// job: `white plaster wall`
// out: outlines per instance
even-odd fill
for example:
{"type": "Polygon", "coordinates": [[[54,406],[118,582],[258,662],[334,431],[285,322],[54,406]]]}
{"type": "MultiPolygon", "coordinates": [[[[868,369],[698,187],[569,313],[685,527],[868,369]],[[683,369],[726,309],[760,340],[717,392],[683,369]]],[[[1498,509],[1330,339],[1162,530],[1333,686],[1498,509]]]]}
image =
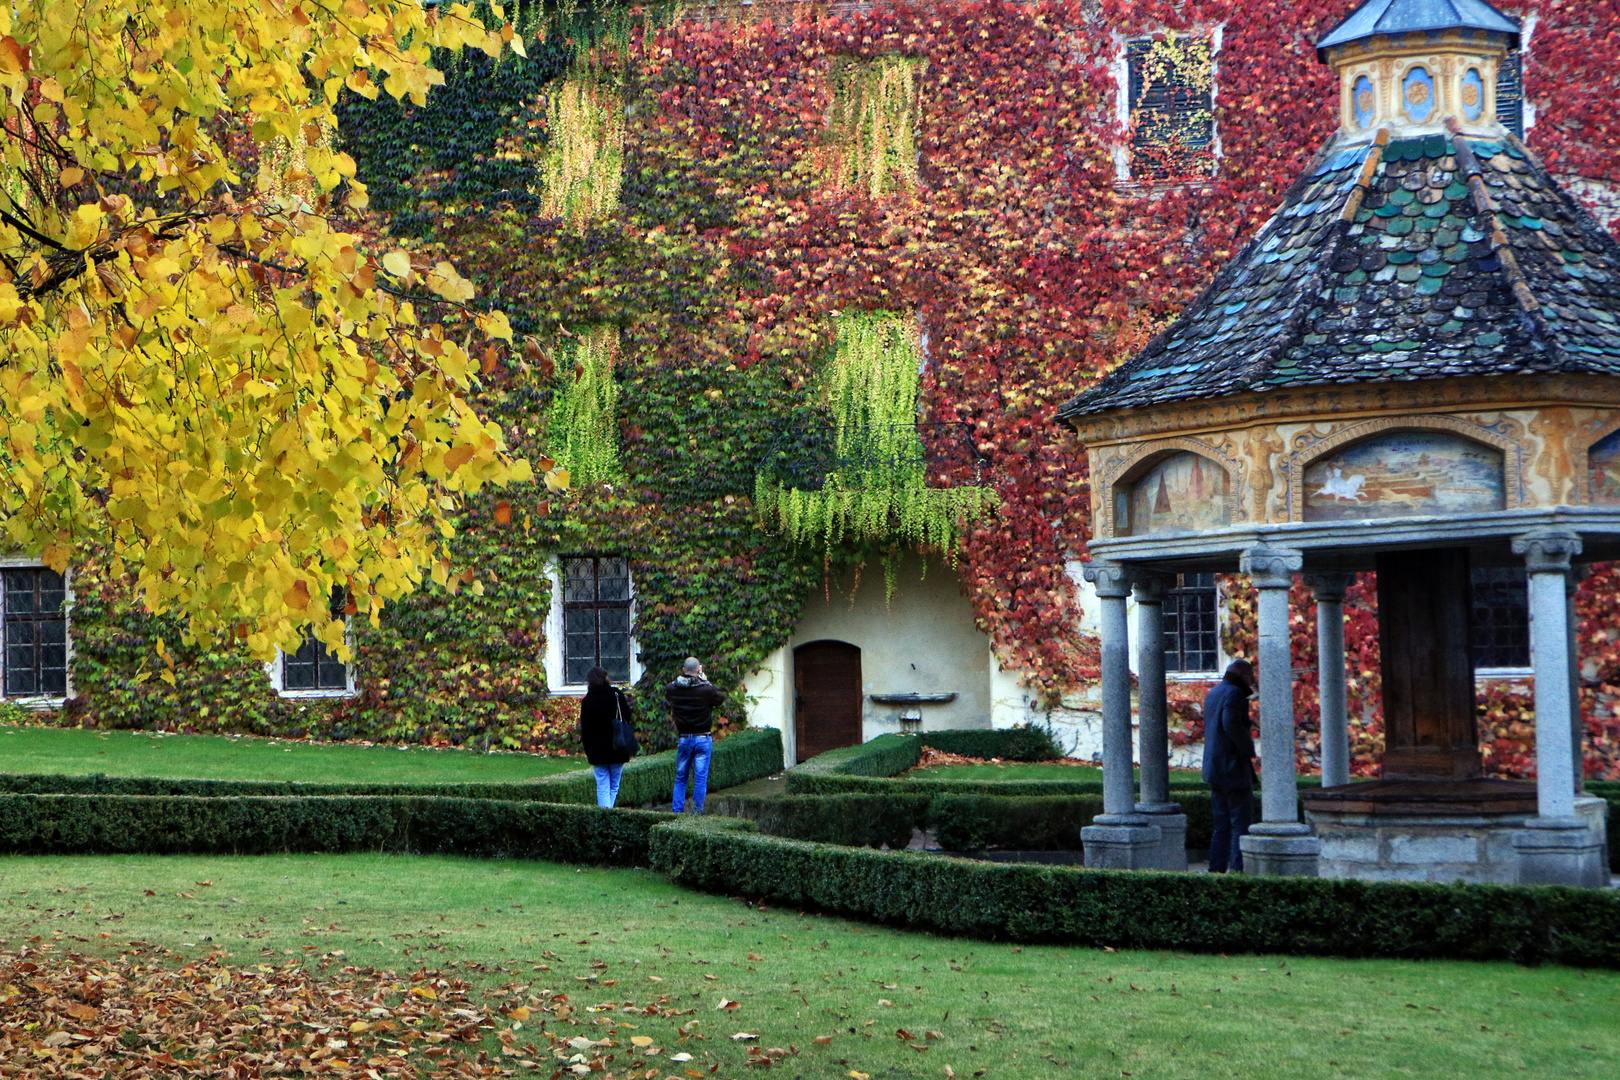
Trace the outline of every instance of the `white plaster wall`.
{"type": "Polygon", "coordinates": [[[749,705],[748,718],[750,726],[777,729],[781,731],[784,750],[784,767],[795,760],[795,735],[791,712],[792,698],[791,654],[786,646],[774,650],[759,669],[745,678],[744,686],[749,705]]]}
{"type": "MultiPolygon", "coordinates": [[[[853,573],[834,583],[830,597],[822,591],[811,597],[790,642],[790,649],[813,641],[838,640],[861,648],[863,695],[956,692],[958,698],[950,704],[920,706],[924,730],[989,728],[992,723],[991,662],[987,636],[976,628],[971,603],[961,593],[958,574],[938,559],[929,560],[926,569],[918,556],[907,556],[901,565],[896,594],[885,604],[882,566],[868,564],[852,597],[853,573]]],[[[900,730],[900,707],[875,704],[863,696],[863,740],[900,730]]],[[[790,652],[780,680],[787,703],[781,720],[785,736],[792,729],[791,701],[792,669],[790,652]]]]}

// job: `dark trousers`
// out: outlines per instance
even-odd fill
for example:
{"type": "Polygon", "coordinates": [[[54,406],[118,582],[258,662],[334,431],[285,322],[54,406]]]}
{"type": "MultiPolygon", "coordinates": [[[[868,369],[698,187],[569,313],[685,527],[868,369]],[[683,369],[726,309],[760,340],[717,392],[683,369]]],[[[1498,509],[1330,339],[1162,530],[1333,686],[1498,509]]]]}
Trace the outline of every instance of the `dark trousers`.
{"type": "Polygon", "coordinates": [[[1235,788],[1211,788],[1213,825],[1208,869],[1212,873],[1225,873],[1228,869],[1240,871],[1244,868],[1239,839],[1249,831],[1252,818],[1252,791],[1249,787],[1235,788]]]}

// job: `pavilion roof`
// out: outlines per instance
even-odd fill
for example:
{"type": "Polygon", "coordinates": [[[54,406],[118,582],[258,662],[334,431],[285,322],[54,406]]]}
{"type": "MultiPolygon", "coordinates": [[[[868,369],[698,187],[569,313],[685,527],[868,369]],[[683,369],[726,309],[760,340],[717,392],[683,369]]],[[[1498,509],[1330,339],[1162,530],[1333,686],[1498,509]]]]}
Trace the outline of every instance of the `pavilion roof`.
{"type": "Polygon", "coordinates": [[[1366,0],[1317,42],[1319,58],[1330,47],[1380,35],[1394,36],[1452,29],[1479,30],[1510,35],[1510,48],[1519,48],[1520,24],[1483,0],[1366,0]]]}
{"type": "Polygon", "coordinates": [[[1129,361],[1059,409],[1060,420],[1118,409],[1293,387],[1515,374],[1584,373],[1620,376],[1620,244],[1562,189],[1515,138],[1487,142],[1449,133],[1343,148],[1337,135],[1287,193],[1281,207],[1176,322],[1129,361]],[[1369,176],[1365,170],[1370,152],[1380,155],[1369,176]],[[1483,203],[1470,188],[1475,176],[1483,203]]]}

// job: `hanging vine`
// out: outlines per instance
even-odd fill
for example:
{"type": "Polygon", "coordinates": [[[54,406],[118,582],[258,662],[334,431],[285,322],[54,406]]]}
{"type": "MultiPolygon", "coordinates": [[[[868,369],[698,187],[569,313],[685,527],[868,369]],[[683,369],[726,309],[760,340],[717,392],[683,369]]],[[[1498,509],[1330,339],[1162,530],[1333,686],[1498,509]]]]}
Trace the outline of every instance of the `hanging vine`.
{"type": "Polygon", "coordinates": [[[618,206],[623,176],[625,127],[624,109],[616,91],[595,66],[581,62],[547,94],[547,115],[549,142],[543,165],[543,213],[563,219],[581,233],[587,224],[611,216],[618,206]]]}
{"type": "MultiPolygon", "coordinates": [[[[825,475],[819,488],[790,488],[762,473],[756,483],[755,505],[763,521],[799,544],[819,543],[828,551],[846,542],[891,546],[896,543],[943,551],[954,560],[960,536],[970,524],[987,516],[996,503],[993,491],[977,486],[929,487],[926,455],[916,425],[920,378],[919,349],[915,319],[882,312],[846,312],[836,316],[836,350],[823,381],[823,394],[834,418],[834,468],[825,475]]],[[[886,555],[886,569],[896,555],[886,555]]]]}
{"type": "Polygon", "coordinates": [[[585,329],[562,352],[563,362],[548,419],[548,452],[568,476],[568,482],[576,485],[623,481],[623,471],[619,457],[619,435],[616,414],[618,387],[614,372],[619,352],[619,329],[613,325],[585,329]]]}
{"type": "Polygon", "coordinates": [[[828,123],[828,139],[823,168],[826,182],[833,191],[857,190],[876,198],[898,192],[915,193],[918,181],[918,152],[917,132],[921,125],[918,84],[925,65],[920,61],[898,56],[884,56],[867,62],[844,57],[835,63],[831,74],[832,100],[828,123]]]}

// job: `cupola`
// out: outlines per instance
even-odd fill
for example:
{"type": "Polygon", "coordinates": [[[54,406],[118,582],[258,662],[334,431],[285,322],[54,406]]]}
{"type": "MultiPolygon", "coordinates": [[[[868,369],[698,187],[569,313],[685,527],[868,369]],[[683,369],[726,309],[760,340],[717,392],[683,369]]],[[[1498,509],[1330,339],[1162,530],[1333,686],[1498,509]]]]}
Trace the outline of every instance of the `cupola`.
{"type": "Polygon", "coordinates": [[[1465,134],[1498,137],[1504,132],[1497,115],[1496,91],[1498,66],[1521,44],[1518,24],[1483,0],[1367,0],[1319,41],[1318,57],[1340,77],[1340,125],[1345,137],[1371,140],[1381,128],[1399,136],[1441,133],[1447,117],[1454,117],[1465,134]]]}

